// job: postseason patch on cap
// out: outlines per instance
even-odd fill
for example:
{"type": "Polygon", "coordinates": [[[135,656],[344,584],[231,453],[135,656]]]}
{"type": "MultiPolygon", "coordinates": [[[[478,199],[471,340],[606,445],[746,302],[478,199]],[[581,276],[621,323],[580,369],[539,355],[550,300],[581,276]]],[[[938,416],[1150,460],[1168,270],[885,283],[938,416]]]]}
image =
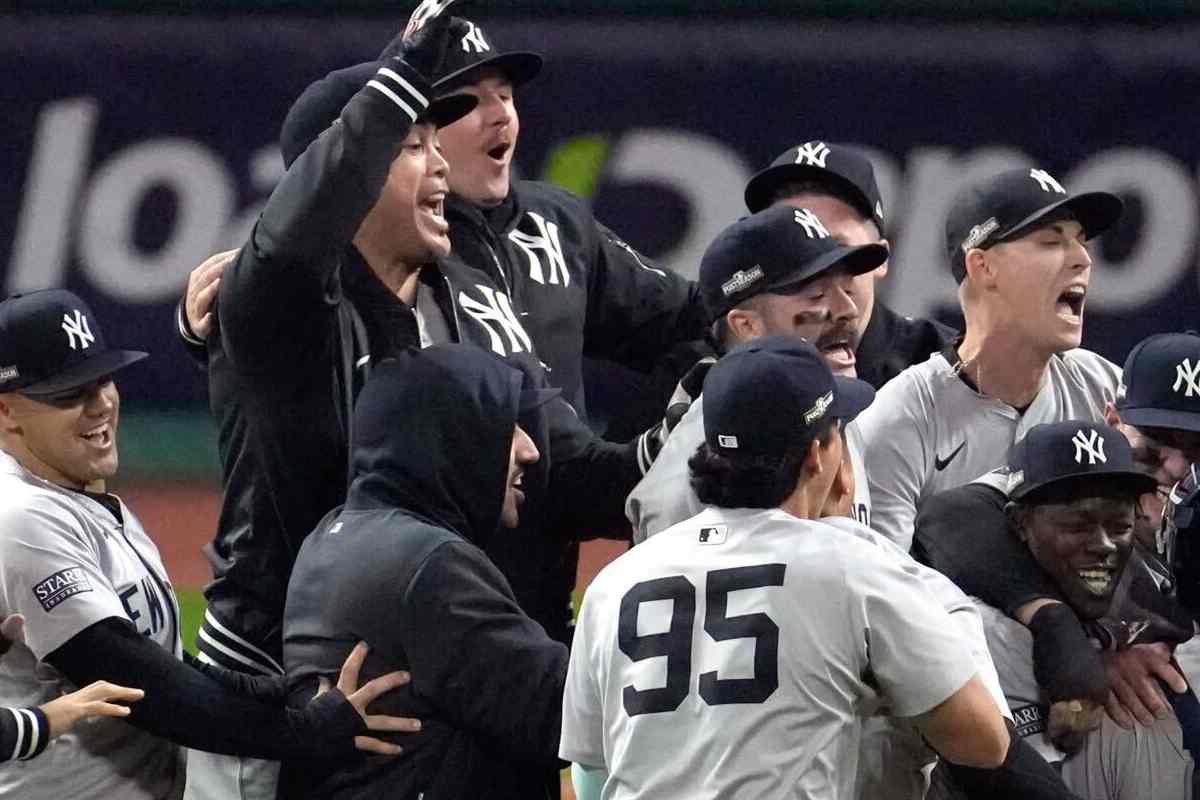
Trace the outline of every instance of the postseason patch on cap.
{"type": "Polygon", "coordinates": [[[985,241],[993,232],[999,228],[999,223],[995,217],[991,217],[986,221],[971,228],[963,242],[961,248],[964,253],[977,247],[985,241]]]}
{"type": "Polygon", "coordinates": [[[806,425],[810,425],[815,421],[823,417],[833,401],[833,392],[829,391],[824,395],[818,398],[810,408],[804,413],[804,421],[806,425]]]}
{"type": "Polygon", "coordinates": [[[19,371],[16,365],[11,365],[9,366],[0,367],[0,382],[10,381],[19,378],[19,371]]]}
{"type": "Polygon", "coordinates": [[[85,592],[91,592],[92,588],[83,569],[79,567],[72,567],[57,572],[33,586],[33,592],[44,610],[48,612],[67,599],[75,595],[85,592]]]}
{"type": "Polygon", "coordinates": [[[763,269],[758,264],[750,269],[746,270],[740,270],[734,273],[730,279],[721,285],[723,294],[728,297],[733,295],[748,288],[764,277],[763,269]]]}
{"type": "Polygon", "coordinates": [[[719,446],[724,448],[735,449],[739,448],[739,443],[737,437],[732,435],[718,435],[717,438],[719,446]]]}

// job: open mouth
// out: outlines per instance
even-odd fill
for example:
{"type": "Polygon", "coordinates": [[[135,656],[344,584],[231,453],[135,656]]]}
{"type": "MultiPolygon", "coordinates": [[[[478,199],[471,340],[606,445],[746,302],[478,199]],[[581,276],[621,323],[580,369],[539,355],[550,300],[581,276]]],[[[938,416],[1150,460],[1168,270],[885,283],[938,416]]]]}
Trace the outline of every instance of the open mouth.
{"type": "Polygon", "coordinates": [[[856,362],[855,347],[851,337],[843,335],[829,337],[818,340],[817,347],[833,370],[846,369],[854,366],[856,362]]]}
{"type": "Polygon", "coordinates": [[[112,429],[110,423],[106,423],[80,435],[84,440],[97,447],[101,448],[105,448],[111,445],[112,441],[112,429]]]}
{"type": "Polygon", "coordinates": [[[486,151],[489,157],[497,161],[503,161],[506,157],[511,149],[511,143],[507,142],[501,142],[486,151]]]}
{"type": "Polygon", "coordinates": [[[1115,568],[1104,565],[1096,565],[1078,570],[1077,575],[1089,591],[1093,594],[1100,596],[1107,594],[1110,588],[1115,575],[1115,568]]]}
{"type": "Polygon", "coordinates": [[[1056,303],[1056,310],[1059,315],[1076,321],[1081,318],[1084,306],[1087,288],[1077,285],[1066,288],[1058,297],[1056,303]]]}

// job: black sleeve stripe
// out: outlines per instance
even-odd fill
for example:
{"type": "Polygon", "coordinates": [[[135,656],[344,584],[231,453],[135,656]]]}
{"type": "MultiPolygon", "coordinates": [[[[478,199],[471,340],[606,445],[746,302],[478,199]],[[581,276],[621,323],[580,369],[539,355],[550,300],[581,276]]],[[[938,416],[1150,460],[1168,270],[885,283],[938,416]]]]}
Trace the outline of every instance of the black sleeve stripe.
{"type": "Polygon", "coordinates": [[[414,122],[429,107],[428,91],[420,89],[416,84],[422,81],[414,74],[410,75],[411,80],[390,67],[379,68],[372,80],[368,81],[367,86],[374,89],[396,105],[414,122]]]}

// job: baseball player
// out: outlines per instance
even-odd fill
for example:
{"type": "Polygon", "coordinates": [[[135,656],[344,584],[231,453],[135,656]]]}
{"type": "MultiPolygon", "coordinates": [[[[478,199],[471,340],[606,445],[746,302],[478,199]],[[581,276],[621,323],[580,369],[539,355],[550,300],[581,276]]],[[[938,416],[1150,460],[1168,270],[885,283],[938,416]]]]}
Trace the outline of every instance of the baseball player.
{"type": "Polygon", "coordinates": [[[601,781],[605,798],[728,796],[853,798],[858,748],[856,703],[869,693],[863,676],[870,672],[897,714],[916,718],[925,736],[947,759],[979,767],[995,767],[1004,761],[1010,741],[1002,717],[947,616],[912,574],[874,545],[816,521],[843,461],[839,420],[857,414],[871,399],[868,384],[836,382],[820,352],[793,337],[767,337],[726,354],[708,373],[703,394],[705,441],[691,461],[692,481],[709,508],[634,548],[608,566],[589,587],[579,617],[563,705],[561,756],[581,766],[583,792],[601,781]]]}
{"type": "MultiPolygon", "coordinates": [[[[142,690],[116,686],[103,681],[98,681],[88,686],[54,699],[39,706],[20,708],[0,708],[0,761],[13,759],[28,760],[43,752],[51,739],[74,728],[80,722],[97,717],[123,717],[128,715],[130,710],[124,703],[134,702],[143,696],[142,690]]],[[[7,653],[13,642],[22,640],[24,619],[20,614],[11,614],[0,623],[0,656],[7,653]]]]}
{"type": "MultiPolygon", "coordinates": [[[[884,231],[884,209],[871,161],[858,149],[842,144],[813,140],[791,147],[748,181],[744,193],[747,208],[753,213],[777,204],[812,210],[834,238],[844,245],[855,246],[877,243],[887,247],[884,231]]],[[[900,316],[875,297],[875,284],[887,275],[889,267],[886,261],[874,271],[855,277],[854,294],[860,313],[857,330],[848,333],[844,341],[826,340],[821,348],[829,358],[853,363],[856,377],[878,388],[909,366],[919,363],[951,343],[956,332],[937,321],[900,316]]]]}
{"type": "MultiPolygon", "coordinates": [[[[842,343],[855,335],[859,314],[855,291],[856,277],[877,269],[887,258],[887,249],[878,243],[851,247],[838,244],[811,210],[779,206],[749,216],[724,229],[709,247],[701,261],[700,282],[714,318],[714,339],[727,348],[768,335],[791,334],[812,341],[837,373],[854,375],[853,356],[842,343]]],[[[687,462],[703,438],[703,405],[694,401],[672,430],[651,468],[630,494],[625,510],[634,528],[634,540],[639,542],[700,511],[701,504],[687,481],[687,462]]],[[[855,517],[862,521],[869,519],[871,505],[861,458],[855,458],[856,480],[855,517]]],[[[859,446],[853,425],[846,430],[853,450],[859,446]]]]}
{"type": "Polygon", "coordinates": [[[0,770],[0,795],[27,798],[175,798],[182,776],[177,745],[272,758],[352,753],[354,743],[378,753],[395,753],[396,747],[362,735],[369,729],[394,730],[408,726],[388,716],[364,721],[364,707],[374,696],[404,681],[395,673],[354,693],[355,670],[346,671],[338,686],[351,696],[330,692],[297,712],[283,708],[279,682],[253,681],[196,663],[182,653],[177,601],[157,549],[131,510],[105,487],[117,470],[120,397],[110,375],[145,357],[146,353],[109,348],[93,313],[79,297],[59,289],[14,296],[0,304],[0,495],[0,615],[20,614],[25,620],[24,635],[0,661],[0,703],[19,706],[41,705],[72,689],[102,680],[125,685],[138,684],[146,693],[122,721],[100,719],[56,740],[48,752],[25,768],[0,770]]]}
{"type": "MultiPolygon", "coordinates": [[[[1009,453],[1007,479],[1008,513],[1016,537],[1080,619],[1093,621],[1108,614],[1124,583],[1124,572],[1136,568],[1130,557],[1133,550],[1135,509],[1140,495],[1156,490],[1155,479],[1136,467],[1128,441],[1119,431],[1102,423],[1067,421],[1035,426],[1009,453]]],[[[1049,762],[1057,764],[1067,786],[1089,800],[1118,800],[1122,798],[1191,798],[1193,763],[1185,749],[1179,722],[1170,712],[1150,720],[1148,727],[1129,731],[1096,711],[1095,729],[1062,748],[1049,734],[1055,715],[1064,713],[1063,703],[1055,703],[1038,681],[1034,661],[1034,640],[1029,630],[999,610],[981,603],[990,648],[1019,733],[1049,762]]],[[[974,516],[956,520],[961,528],[974,527],[974,516]]]]}
{"type": "Polygon", "coordinates": [[[914,522],[921,503],[937,491],[961,485],[1001,465],[1008,448],[1035,424],[1066,419],[1102,420],[1106,404],[1115,398],[1121,372],[1116,366],[1095,354],[1079,348],[1091,263],[1085,242],[1115,224],[1123,205],[1115,195],[1099,192],[1071,195],[1044,169],[1009,170],[967,187],[955,202],[946,224],[947,248],[967,327],[961,342],[904,371],[882,388],[878,401],[857,421],[865,444],[872,509],[871,525],[906,549],[911,546],[914,522]]]}
{"type": "MultiPolygon", "coordinates": [[[[1084,639],[1077,619],[1028,554],[1010,535],[1003,510],[1007,477],[1002,472],[930,497],[918,517],[914,551],[973,595],[1029,625],[1034,635],[1034,654],[1040,680],[1054,700],[1095,696],[1116,723],[1131,728],[1135,720],[1146,726],[1173,704],[1182,720],[1188,718],[1177,707],[1188,686],[1165,645],[1127,645],[1151,641],[1182,642],[1191,636],[1192,622],[1154,592],[1155,579],[1150,580],[1151,591],[1141,593],[1139,607],[1115,613],[1114,620],[1149,621],[1130,642],[1119,631],[1110,640],[1101,665],[1091,644],[1084,639]],[[962,534],[961,519],[971,518],[970,536],[962,534]],[[1174,693],[1160,691],[1159,679],[1174,693]],[[996,563],[1007,564],[1005,570],[995,570],[996,563]]],[[[1154,479],[1158,488],[1139,497],[1135,527],[1135,555],[1162,577],[1164,556],[1157,520],[1161,517],[1162,501],[1200,455],[1200,397],[1187,392],[1186,367],[1200,359],[1200,335],[1164,334],[1150,337],[1129,351],[1116,401],[1106,408],[1105,419],[1129,440],[1135,464],[1154,479]]],[[[1176,649],[1185,671],[1195,663],[1195,643],[1187,640],[1176,649]]]]}
{"type": "Polygon", "coordinates": [[[541,457],[527,431],[559,389],[540,389],[496,356],[469,345],[446,345],[408,352],[377,367],[356,404],[352,451],[354,479],[344,507],[332,511],[303,543],[288,590],[283,651],[295,702],[306,703],[320,676],[333,674],[353,639],[362,636],[374,646],[368,674],[396,668],[412,670],[412,700],[424,722],[421,732],[405,740],[405,752],[395,759],[363,759],[338,765],[316,762],[285,764],[280,791],[286,797],[353,798],[414,798],[527,800],[557,795],[558,769],[556,757],[567,650],[519,608],[508,583],[479,546],[491,537],[509,535],[518,523],[528,485],[526,478],[541,457]]]}

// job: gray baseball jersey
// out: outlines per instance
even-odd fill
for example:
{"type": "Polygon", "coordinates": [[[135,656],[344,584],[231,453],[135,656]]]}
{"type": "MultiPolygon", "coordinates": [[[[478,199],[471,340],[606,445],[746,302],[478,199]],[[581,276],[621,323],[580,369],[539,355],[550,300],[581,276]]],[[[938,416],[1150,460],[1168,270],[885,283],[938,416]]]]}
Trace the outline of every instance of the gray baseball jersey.
{"type": "Polygon", "coordinates": [[[936,353],[927,362],[908,368],[878,391],[875,401],[856,420],[863,438],[872,505],[871,526],[905,549],[910,549],[918,506],[930,495],[968,482],[1003,464],[1009,448],[1035,425],[1072,419],[1102,421],[1106,402],[1114,400],[1121,378],[1120,368],[1096,354],[1078,348],[1051,358],[1041,389],[1024,413],[1002,402],[978,393],[962,380],[944,354],[936,353]]]}
{"type": "MultiPolygon", "coordinates": [[[[0,452],[0,593],[0,617],[17,612],[25,616],[24,643],[16,643],[0,662],[0,705],[37,706],[77,688],[43,659],[81,631],[106,618],[128,619],[143,634],[177,657],[182,657],[177,603],[158,552],[132,512],[121,502],[121,520],[92,497],[54,485],[29,473],[6,453],[0,452]]],[[[116,719],[102,718],[81,724],[52,742],[39,758],[0,769],[0,796],[35,800],[134,799],[157,800],[178,796],[183,784],[178,747],[116,719]]]]}
{"type": "Polygon", "coordinates": [[[916,577],[876,545],[820,522],[800,520],[780,510],[708,509],[627,552],[603,570],[587,590],[577,625],[563,703],[562,758],[608,770],[604,798],[655,797],[855,798],[861,705],[875,694],[863,678],[869,672],[897,715],[912,716],[930,710],[962,687],[977,670],[953,623],[916,577]]]}
{"type": "MultiPolygon", "coordinates": [[[[632,491],[626,501],[626,514],[632,525],[635,544],[699,513],[703,507],[691,487],[687,462],[705,438],[702,396],[696,399],[673,429],[650,468],[632,491]]],[[[870,524],[871,502],[868,480],[863,464],[863,441],[855,421],[846,427],[846,441],[855,475],[854,513],[857,519],[865,524],[870,524]]]]}
{"type": "Polygon", "coordinates": [[[1193,760],[1183,747],[1180,725],[1173,715],[1148,728],[1139,724],[1133,731],[1124,731],[1105,715],[1100,728],[1087,735],[1080,751],[1069,756],[1051,743],[1045,732],[1048,718],[1048,702],[1033,676],[1033,636],[1027,628],[996,609],[977,601],[992,654],[1017,732],[1050,763],[1061,762],[1060,771],[1067,787],[1088,800],[1139,800],[1143,798],[1172,798],[1186,800],[1192,797],[1193,760]]]}

